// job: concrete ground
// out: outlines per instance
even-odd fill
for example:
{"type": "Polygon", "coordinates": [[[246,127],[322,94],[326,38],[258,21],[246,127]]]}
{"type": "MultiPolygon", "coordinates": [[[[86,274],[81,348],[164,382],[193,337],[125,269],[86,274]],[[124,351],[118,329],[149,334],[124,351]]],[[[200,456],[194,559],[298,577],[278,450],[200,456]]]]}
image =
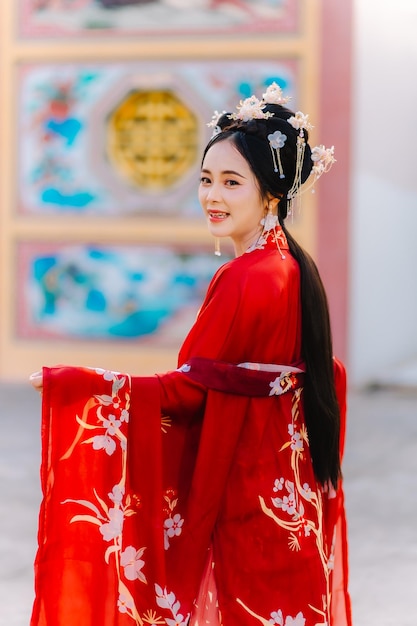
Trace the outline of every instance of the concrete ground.
{"type": "MultiPolygon", "coordinates": [[[[417,384],[408,386],[351,392],[349,396],[349,416],[347,444],[344,468],[350,544],[350,586],[355,626],[417,626],[417,384]]],[[[33,574],[32,565],[36,548],[37,513],[40,499],[39,478],[39,429],[40,397],[28,385],[0,384],[0,476],[2,496],[0,500],[0,626],[28,626],[33,598],[33,574]]]]}

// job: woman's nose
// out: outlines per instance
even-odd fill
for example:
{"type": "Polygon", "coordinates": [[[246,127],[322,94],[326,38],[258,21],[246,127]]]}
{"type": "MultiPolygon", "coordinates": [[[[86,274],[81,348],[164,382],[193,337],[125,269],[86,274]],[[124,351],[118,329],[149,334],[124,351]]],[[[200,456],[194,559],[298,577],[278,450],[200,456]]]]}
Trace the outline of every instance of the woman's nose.
{"type": "Polygon", "coordinates": [[[219,201],[221,198],[220,186],[213,182],[207,192],[207,200],[212,201],[219,201]]]}

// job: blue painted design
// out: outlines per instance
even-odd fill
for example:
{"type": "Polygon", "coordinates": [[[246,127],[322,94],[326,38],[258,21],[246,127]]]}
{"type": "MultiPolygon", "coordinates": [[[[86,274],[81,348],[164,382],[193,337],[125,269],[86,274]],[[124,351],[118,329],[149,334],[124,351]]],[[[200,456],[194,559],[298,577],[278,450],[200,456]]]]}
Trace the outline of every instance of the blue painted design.
{"type": "Polygon", "coordinates": [[[61,207],[80,208],[84,208],[95,199],[95,196],[88,192],[81,192],[69,194],[65,194],[57,189],[50,188],[42,191],[41,196],[42,201],[47,204],[54,204],[61,207]]]}
{"type": "Polygon", "coordinates": [[[45,125],[46,129],[53,133],[58,135],[66,139],[66,145],[71,146],[74,142],[78,134],[82,128],[82,125],[80,121],[74,118],[69,118],[62,121],[57,121],[53,119],[46,120],[45,125]]]}

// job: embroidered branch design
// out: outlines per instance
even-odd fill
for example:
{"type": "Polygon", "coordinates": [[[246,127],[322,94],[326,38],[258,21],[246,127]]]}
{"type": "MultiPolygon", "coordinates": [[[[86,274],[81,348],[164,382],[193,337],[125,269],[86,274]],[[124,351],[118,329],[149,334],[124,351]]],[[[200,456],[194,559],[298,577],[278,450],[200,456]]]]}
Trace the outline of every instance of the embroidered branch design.
{"type": "MultiPolygon", "coordinates": [[[[141,626],[145,624],[175,626],[185,626],[188,619],[183,617],[180,612],[180,604],[172,593],[155,585],[155,604],[168,612],[168,617],[162,617],[153,609],[149,609],[140,615],[135,602],[133,584],[137,582],[147,585],[146,568],[146,546],[125,545],[123,531],[126,520],[137,513],[141,506],[140,495],[126,493],[127,463],[127,430],[129,418],[131,381],[129,377],[103,370],[94,371],[109,384],[110,393],[93,396],[85,404],[81,416],[74,416],[79,427],[73,441],[60,460],[64,461],[70,458],[78,445],[90,445],[96,453],[115,458],[120,464],[120,477],[118,481],[105,496],[99,494],[93,486],[91,500],[66,498],[61,504],[66,505],[75,505],[86,512],[77,512],[70,519],[70,523],[87,523],[97,527],[104,541],[103,558],[108,567],[114,567],[118,582],[118,593],[117,608],[137,625],[141,626]]],[[[169,540],[180,534],[183,520],[178,513],[173,513],[179,500],[173,490],[167,490],[164,496],[167,517],[164,524],[165,548],[169,547],[169,540]]],[[[169,427],[169,418],[162,422],[162,427],[169,427]]]]}

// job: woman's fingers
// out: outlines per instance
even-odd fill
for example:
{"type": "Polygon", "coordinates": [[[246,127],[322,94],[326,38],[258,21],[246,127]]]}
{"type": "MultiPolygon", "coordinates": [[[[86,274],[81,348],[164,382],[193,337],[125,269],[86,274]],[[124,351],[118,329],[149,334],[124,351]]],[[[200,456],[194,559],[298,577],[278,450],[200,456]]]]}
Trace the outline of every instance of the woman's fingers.
{"type": "Polygon", "coordinates": [[[36,390],[41,392],[43,387],[43,375],[41,370],[30,375],[29,380],[32,385],[36,390]]]}

